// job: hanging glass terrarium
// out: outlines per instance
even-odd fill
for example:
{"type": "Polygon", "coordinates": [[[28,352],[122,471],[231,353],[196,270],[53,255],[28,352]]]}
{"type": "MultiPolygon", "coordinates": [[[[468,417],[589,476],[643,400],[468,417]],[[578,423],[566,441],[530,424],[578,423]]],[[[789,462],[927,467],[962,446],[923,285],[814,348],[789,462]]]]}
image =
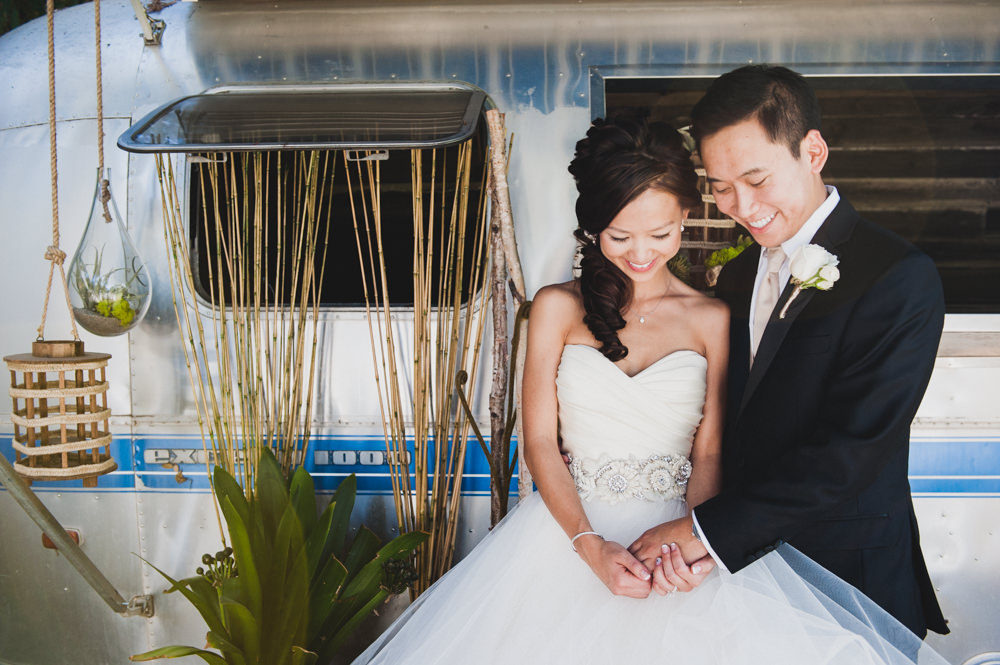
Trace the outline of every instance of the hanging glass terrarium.
{"type": "Polygon", "coordinates": [[[102,336],[113,336],[125,333],[136,326],[146,314],[151,298],[151,284],[148,271],[125,228],[110,190],[110,169],[106,169],[103,178],[98,168],[98,180],[86,230],[73,258],[68,275],[70,297],[77,323],[90,332],[102,336]]]}

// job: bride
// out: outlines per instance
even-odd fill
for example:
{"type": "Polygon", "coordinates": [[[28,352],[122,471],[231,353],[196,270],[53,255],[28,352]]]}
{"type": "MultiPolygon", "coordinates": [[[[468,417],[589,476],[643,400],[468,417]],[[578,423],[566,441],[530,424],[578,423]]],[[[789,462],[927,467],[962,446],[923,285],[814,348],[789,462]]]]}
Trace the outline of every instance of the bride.
{"type": "MultiPolygon", "coordinates": [[[[532,305],[523,387],[524,452],[539,491],[526,498],[460,563],[419,598],[355,663],[413,664],[522,663],[556,664],[673,662],[691,664],[913,663],[921,642],[862,594],[785,545],[732,575],[716,569],[708,557],[687,569],[676,550],[654,560],[639,561],[625,548],[648,528],[682,516],[718,491],[729,314],[724,304],[699,293],[672,274],[666,264],[677,253],[686,215],[701,202],[695,171],[677,133],[667,125],[618,120],[596,122],[577,146],[570,168],[579,189],[576,236],[583,246],[580,279],[541,288],[532,305]],[[702,582],[690,594],[685,579],[702,582]]],[[[944,662],[923,650],[920,662],[944,662]]]]}

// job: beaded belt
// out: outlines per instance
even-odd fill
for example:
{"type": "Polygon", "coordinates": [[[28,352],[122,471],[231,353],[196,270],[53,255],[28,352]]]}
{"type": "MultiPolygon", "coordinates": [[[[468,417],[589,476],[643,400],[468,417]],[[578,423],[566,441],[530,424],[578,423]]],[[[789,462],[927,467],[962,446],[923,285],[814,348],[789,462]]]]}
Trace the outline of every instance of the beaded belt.
{"type": "Polygon", "coordinates": [[[654,501],[684,498],[692,466],[687,456],[670,454],[652,456],[645,458],[613,458],[605,454],[598,458],[573,458],[569,467],[579,494],[583,500],[598,499],[612,504],[631,499],[654,501]]]}

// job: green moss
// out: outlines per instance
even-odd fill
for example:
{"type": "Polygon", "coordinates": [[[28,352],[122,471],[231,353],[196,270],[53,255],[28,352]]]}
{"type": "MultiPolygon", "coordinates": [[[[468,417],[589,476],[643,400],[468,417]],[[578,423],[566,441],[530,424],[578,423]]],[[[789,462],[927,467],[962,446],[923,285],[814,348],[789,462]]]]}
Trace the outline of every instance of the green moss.
{"type": "Polygon", "coordinates": [[[724,265],[740,254],[746,247],[750,246],[753,242],[749,236],[741,235],[737,241],[737,245],[727,248],[725,248],[714,251],[705,262],[706,267],[720,266],[724,265]]]}

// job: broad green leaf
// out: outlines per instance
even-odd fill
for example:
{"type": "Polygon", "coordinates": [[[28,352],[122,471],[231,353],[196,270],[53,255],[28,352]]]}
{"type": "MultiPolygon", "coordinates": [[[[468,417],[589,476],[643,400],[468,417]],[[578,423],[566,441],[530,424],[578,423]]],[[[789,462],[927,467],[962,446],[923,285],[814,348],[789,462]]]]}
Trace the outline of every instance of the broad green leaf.
{"type": "Polygon", "coordinates": [[[269,449],[265,448],[262,452],[258,463],[254,496],[255,500],[255,507],[260,510],[265,534],[274,534],[278,527],[278,523],[290,501],[285,480],[280,467],[269,449]]]}
{"type": "Polygon", "coordinates": [[[369,597],[376,592],[382,579],[384,574],[382,564],[387,560],[376,558],[368,562],[350,581],[340,596],[345,599],[352,599],[357,596],[369,597]]]}
{"type": "Polygon", "coordinates": [[[249,595],[241,582],[239,577],[226,580],[223,582],[219,596],[219,600],[220,604],[224,602],[236,602],[248,607],[251,602],[249,595]]]}
{"type": "MultiPolygon", "coordinates": [[[[333,518],[333,505],[331,502],[319,518],[307,539],[306,546],[308,566],[311,580],[315,581],[320,571],[320,567],[329,536],[331,523],[333,518]]],[[[327,553],[326,559],[332,558],[327,553]]]]}
{"type": "Polygon", "coordinates": [[[225,497],[219,502],[225,516],[239,573],[238,579],[241,587],[246,593],[249,601],[249,607],[254,617],[262,617],[263,602],[261,584],[256,558],[252,548],[246,525],[229,497],[225,497]]]}
{"type": "Polygon", "coordinates": [[[346,545],[351,513],[355,504],[357,479],[355,475],[351,474],[341,482],[332,499],[334,510],[331,526],[329,540],[321,558],[325,559],[332,554],[342,561],[346,558],[346,545]]]}
{"type": "Polygon", "coordinates": [[[262,567],[260,573],[261,588],[264,595],[264,613],[266,617],[268,612],[274,609],[273,603],[280,598],[285,582],[286,569],[288,565],[289,548],[291,535],[291,522],[298,526],[299,521],[290,505],[285,512],[285,517],[275,526],[275,530],[269,533],[267,547],[270,553],[266,568],[262,567]],[[292,519],[287,519],[290,514],[292,519]]]}
{"type": "Polygon", "coordinates": [[[193,605],[205,621],[210,630],[215,630],[224,633],[225,629],[220,618],[217,601],[213,604],[204,601],[200,595],[171,577],[151,563],[143,558],[138,557],[151,567],[172,584],[171,590],[177,590],[193,605]]]}
{"type": "Polygon", "coordinates": [[[328,615],[320,631],[321,635],[329,635],[336,631],[375,597],[380,593],[381,576],[365,574],[364,578],[367,583],[354,585],[353,593],[348,594],[347,588],[342,589],[328,615]]]}
{"type": "Polygon", "coordinates": [[[175,658],[189,656],[193,655],[198,656],[211,665],[228,665],[223,658],[214,652],[187,646],[168,646],[152,650],[141,654],[137,654],[130,657],[131,661],[137,662],[154,660],[164,658],[175,658]]]}
{"type": "Polygon", "coordinates": [[[378,551],[377,556],[384,559],[394,558],[401,554],[408,554],[418,547],[429,538],[429,533],[421,531],[414,531],[398,536],[385,545],[378,551]]]}
{"type": "MultiPolygon", "coordinates": [[[[328,639],[330,635],[334,633],[374,596],[374,595],[363,598],[359,596],[352,598],[338,598],[334,603],[332,607],[328,610],[326,619],[317,633],[317,637],[324,636],[328,639]]],[[[320,650],[321,656],[325,652],[321,646],[320,650]]],[[[315,647],[315,642],[309,643],[315,647]]]]}
{"type": "Polygon", "coordinates": [[[418,531],[413,531],[399,536],[381,548],[372,560],[365,564],[343,591],[342,596],[346,598],[360,594],[365,595],[371,594],[380,583],[384,575],[382,567],[385,561],[403,555],[407,555],[428,538],[429,534],[418,531]]]}
{"type": "Polygon", "coordinates": [[[291,500],[302,526],[303,534],[308,537],[312,534],[317,522],[317,512],[315,491],[313,479],[304,467],[299,467],[292,476],[290,491],[291,500]]]}
{"type": "Polygon", "coordinates": [[[238,647],[216,633],[209,631],[206,637],[208,645],[219,650],[223,655],[225,661],[230,665],[247,665],[249,661],[238,647]]]}
{"type": "Polygon", "coordinates": [[[233,505],[241,515],[245,523],[249,522],[250,510],[243,490],[237,482],[226,470],[219,466],[216,466],[213,472],[213,486],[217,500],[221,504],[224,497],[229,498],[233,505]]]}
{"type": "Polygon", "coordinates": [[[220,595],[218,590],[207,580],[203,577],[198,576],[186,579],[190,588],[205,604],[209,609],[210,607],[221,622],[222,619],[220,609],[220,595]]]}
{"type": "Polygon", "coordinates": [[[324,646],[320,655],[322,663],[331,660],[357,627],[360,622],[369,616],[388,596],[388,592],[382,590],[374,597],[352,615],[329,639],[324,646]]]}
{"type": "Polygon", "coordinates": [[[251,550],[255,557],[257,569],[262,575],[270,565],[271,551],[271,543],[273,534],[266,531],[259,502],[254,499],[249,502],[250,512],[249,521],[245,523],[251,550]]]}
{"type": "Polygon", "coordinates": [[[291,647],[304,632],[308,609],[308,587],[309,583],[306,556],[302,540],[300,523],[290,503],[286,508],[272,543],[273,549],[272,566],[269,573],[264,579],[265,614],[270,631],[262,642],[261,651],[263,660],[270,663],[279,658],[289,657],[291,647]],[[289,620],[290,614],[295,620],[289,620]]]}
{"type": "MultiPolygon", "coordinates": [[[[308,616],[308,580],[306,568],[306,558],[304,550],[300,547],[293,555],[280,600],[274,603],[272,615],[274,621],[268,625],[268,632],[262,645],[261,655],[264,663],[286,663],[291,657],[292,645],[305,643],[308,616]]],[[[298,528],[297,518],[292,513],[292,519],[298,528]]]]}
{"type": "Polygon", "coordinates": [[[351,578],[369,561],[375,556],[379,549],[380,541],[378,537],[369,529],[363,524],[359,529],[357,534],[346,557],[342,560],[348,571],[348,577],[351,578]]]}
{"type": "Polygon", "coordinates": [[[269,547],[272,553],[269,570],[264,571],[265,576],[263,580],[265,596],[270,599],[280,598],[283,592],[282,588],[288,573],[288,568],[293,556],[299,551],[303,549],[301,526],[293,509],[289,503],[278,523],[276,530],[270,539],[269,547]]]}
{"type": "Polygon", "coordinates": [[[334,607],[334,603],[347,576],[347,570],[340,561],[331,557],[317,578],[310,591],[310,599],[308,641],[311,644],[318,634],[318,630],[323,626],[334,607]]]}
{"type": "Polygon", "coordinates": [[[248,663],[255,664],[259,662],[260,651],[261,625],[253,616],[248,608],[240,603],[231,601],[223,601],[222,606],[222,611],[229,631],[231,642],[235,647],[241,651],[248,663]]]}
{"type": "MultiPolygon", "coordinates": [[[[200,576],[193,576],[195,577],[184,578],[177,580],[168,588],[163,593],[171,593],[179,591],[180,587],[186,586],[190,586],[191,582],[196,579],[204,579],[200,576]]],[[[150,563],[141,557],[140,557],[145,563],[150,563]]]]}

